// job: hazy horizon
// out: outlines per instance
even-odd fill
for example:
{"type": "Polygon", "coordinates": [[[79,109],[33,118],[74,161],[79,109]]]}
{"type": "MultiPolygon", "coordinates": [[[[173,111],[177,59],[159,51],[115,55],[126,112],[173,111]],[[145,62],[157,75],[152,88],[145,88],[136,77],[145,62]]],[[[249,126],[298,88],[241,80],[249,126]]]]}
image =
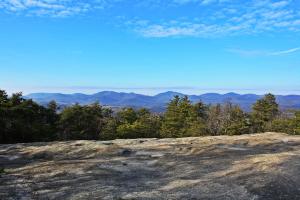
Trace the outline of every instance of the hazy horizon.
{"type": "MultiPolygon", "coordinates": [[[[58,89],[52,88],[54,89],[42,89],[34,90],[26,92],[26,89],[25,91],[21,91],[25,96],[30,94],[37,93],[52,93],[73,94],[78,93],[91,95],[100,92],[108,91],[117,92],[132,93],[146,95],[150,96],[154,96],[161,93],[170,92],[176,92],[188,95],[199,95],[209,93],[216,93],[220,94],[235,93],[243,95],[244,94],[250,94],[263,95],[269,93],[271,93],[277,95],[300,95],[300,91],[291,92],[273,91],[262,90],[262,91],[250,89],[246,90],[233,90],[227,89],[229,90],[219,89],[211,89],[189,88],[182,89],[178,88],[100,88],[96,89],[96,88],[88,90],[78,89],[58,89]]],[[[18,92],[18,90],[14,91],[9,91],[8,89],[8,94],[11,94],[15,92],[18,92]]]]}

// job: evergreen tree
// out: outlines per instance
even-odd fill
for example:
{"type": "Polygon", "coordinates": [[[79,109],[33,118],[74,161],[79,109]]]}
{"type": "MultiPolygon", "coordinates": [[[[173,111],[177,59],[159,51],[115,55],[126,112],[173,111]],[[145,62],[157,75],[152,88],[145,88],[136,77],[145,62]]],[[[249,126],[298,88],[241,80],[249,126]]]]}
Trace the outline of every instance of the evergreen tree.
{"type": "Polygon", "coordinates": [[[7,104],[8,100],[8,96],[6,92],[7,91],[1,90],[0,91],[0,106],[5,106],[3,105],[7,104]]]}
{"type": "Polygon", "coordinates": [[[58,109],[58,105],[57,105],[56,101],[53,100],[49,102],[47,108],[48,106],[48,109],[54,113],[56,113],[58,109]]]}
{"type": "Polygon", "coordinates": [[[82,106],[78,104],[67,108],[63,110],[61,114],[59,123],[61,132],[59,137],[62,139],[98,139],[104,126],[103,117],[103,108],[97,103],[91,104],[93,105],[82,106]]]}
{"type": "Polygon", "coordinates": [[[184,124],[184,120],[183,120],[181,111],[179,107],[180,101],[181,101],[179,96],[175,96],[168,104],[166,111],[163,117],[162,125],[161,130],[161,136],[164,137],[181,137],[181,129],[183,128],[184,124]]]}
{"type": "Polygon", "coordinates": [[[9,125],[8,112],[8,101],[9,101],[7,93],[3,90],[0,90],[0,143],[4,143],[7,139],[7,130],[9,125]]]}
{"type": "Polygon", "coordinates": [[[29,142],[40,141],[48,141],[54,139],[55,131],[51,128],[55,126],[54,122],[50,118],[49,109],[39,105],[31,100],[27,100],[22,97],[22,93],[18,93],[14,94],[9,98],[5,92],[6,91],[0,91],[0,128],[1,128],[0,135],[0,142],[3,143],[29,142]]]}
{"type": "Polygon", "coordinates": [[[208,109],[206,105],[201,102],[197,103],[193,105],[189,101],[189,106],[185,108],[188,108],[188,114],[189,115],[185,116],[185,124],[182,132],[184,137],[195,136],[193,137],[207,135],[207,128],[205,122],[206,124],[207,116],[207,111],[208,109]]]}
{"type": "Polygon", "coordinates": [[[104,118],[105,121],[102,132],[99,136],[99,139],[104,140],[112,140],[117,138],[117,129],[119,125],[119,123],[116,118],[111,116],[112,117],[108,117],[104,118]]]}
{"type": "Polygon", "coordinates": [[[267,131],[267,127],[268,123],[270,123],[276,118],[279,113],[279,107],[277,103],[276,104],[276,99],[274,95],[270,94],[266,94],[263,98],[258,100],[253,106],[252,119],[253,132],[262,132],[267,131]]]}
{"type": "Polygon", "coordinates": [[[161,133],[162,137],[182,137],[195,136],[204,135],[206,131],[204,121],[205,123],[205,106],[201,103],[194,105],[190,101],[187,96],[180,99],[179,96],[175,96],[173,100],[168,104],[167,110],[164,115],[162,123],[161,133]]]}
{"type": "Polygon", "coordinates": [[[132,108],[125,108],[123,109],[117,113],[117,117],[120,122],[122,123],[126,123],[131,124],[136,121],[138,117],[136,111],[132,108]]]}
{"type": "MultiPolygon", "coordinates": [[[[159,116],[156,116],[152,114],[149,110],[145,109],[141,109],[137,111],[135,111],[135,114],[132,114],[132,110],[130,110],[130,116],[129,114],[131,120],[122,120],[122,117],[117,128],[117,137],[120,138],[150,138],[159,137],[160,121],[160,120],[159,116]],[[135,121],[132,120],[135,119],[135,121]]],[[[123,110],[121,116],[124,116],[123,110]]],[[[126,114],[129,111],[127,110],[126,114]]]]}
{"type": "Polygon", "coordinates": [[[295,118],[293,120],[293,126],[295,127],[293,133],[293,134],[298,135],[300,135],[300,111],[297,111],[295,114],[295,118]]]}

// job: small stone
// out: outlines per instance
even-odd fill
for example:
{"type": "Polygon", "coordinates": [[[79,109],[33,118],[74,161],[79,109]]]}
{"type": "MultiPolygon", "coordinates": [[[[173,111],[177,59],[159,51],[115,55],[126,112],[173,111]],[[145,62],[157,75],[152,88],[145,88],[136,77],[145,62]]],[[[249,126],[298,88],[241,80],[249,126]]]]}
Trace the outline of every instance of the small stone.
{"type": "Polygon", "coordinates": [[[153,158],[159,158],[164,156],[164,154],[154,154],[149,157],[153,158]]]}
{"type": "Polygon", "coordinates": [[[131,150],[126,149],[121,151],[121,155],[125,156],[129,156],[132,152],[131,150]]]}
{"type": "Polygon", "coordinates": [[[102,144],[107,145],[113,145],[113,143],[109,141],[103,141],[102,144]]]}

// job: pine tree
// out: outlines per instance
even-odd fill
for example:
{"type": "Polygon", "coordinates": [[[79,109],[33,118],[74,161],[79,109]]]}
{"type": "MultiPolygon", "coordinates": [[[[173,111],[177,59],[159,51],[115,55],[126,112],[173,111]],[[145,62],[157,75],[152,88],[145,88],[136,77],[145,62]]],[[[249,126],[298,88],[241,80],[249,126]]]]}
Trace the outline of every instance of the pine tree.
{"type": "Polygon", "coordinates": [[[162,137],[184,137],[204,135],[206,131],[205,128],[204,119],[206,115],[205,112],[205,106],[201,103],[194,105],[192,103],[187,96],[180,99],[179,96],[175,96],[173,100],[172,99],[168,105],[167,110],[163,118],[161,132],[162,137]]]}
{"type": "Polygon", "coordinates": [[[183,126],[184,121],[182,121],[181,115],[179,107],[180,99],[180,97],[176,95],[168,104],[166,111],[163,117],[162,125],[161,130],[161,136],[164,137],[180,137],[181,133],[181,129],[183,126]]]}
{"type": "Polygon", "coordinates": [[[262,132],[267,131],[267,124],[272,122],[272,120],[274,120],[279,113],[279,107],[277,103],[276,102],[276,98],[274,95],[270,94],[266,94],[262,99],[260,99],[253,105],[252,120],[254,132],[262,132]]]}

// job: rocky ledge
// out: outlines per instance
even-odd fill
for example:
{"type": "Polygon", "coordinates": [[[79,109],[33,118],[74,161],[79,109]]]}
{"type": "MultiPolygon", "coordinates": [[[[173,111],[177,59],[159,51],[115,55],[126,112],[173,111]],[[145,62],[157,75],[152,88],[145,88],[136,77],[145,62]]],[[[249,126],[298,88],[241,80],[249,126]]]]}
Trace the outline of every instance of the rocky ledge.
{"type": "Polygon", "coordinates": [[[251,199],[272,200],[281,199],[296,200],[300,199],[300,137],[277,133],[263,133],[250,135],[168,139],[146,139],[103,141],[78,141],[0,145],[0,199],[120,199],[218,199],[223,200],[230,199],[247,200],[251,199]]]}

